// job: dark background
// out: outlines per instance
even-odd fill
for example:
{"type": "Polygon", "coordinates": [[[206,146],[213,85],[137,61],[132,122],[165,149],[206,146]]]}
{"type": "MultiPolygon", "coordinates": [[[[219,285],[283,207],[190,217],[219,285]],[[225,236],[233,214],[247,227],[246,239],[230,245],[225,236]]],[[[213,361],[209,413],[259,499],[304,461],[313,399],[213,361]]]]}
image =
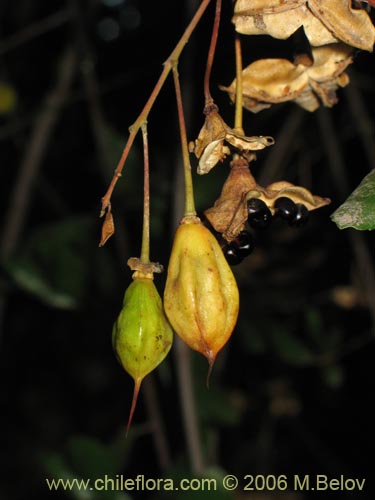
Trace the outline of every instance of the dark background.
{"type": "MultiPolygon", "coordinates": [[[[130,498],[117,491],[79,497],[79,492],[49,492],[44,478],[113,476],[188,477],[194,473],[179,399],[184,384],[177,376],[179,359],[176,347],[144,387],[128,440],[124,436],[133,382],[117,362],[111,348],[111,330],[131,275],[126,259],[139,255],[142,214],[142,160],[140,136],[136,141],[112,200],[117,234],[102,248],[98,248],[101,224],[99,206],[125,143],[128,129],[144,106],[166,60],[198,6],[198,1],[34,1],[0,2],[0,98],[1,107],[0,126],[2,252],[0,337],[1,421],[1,499],[62,498],[130,498]],[[151,425],[159,415],[163,426],[151,425]],[[164,445],[155,444],[155,437],[161,437],[164,445]]],[[[257,246],[252,256],[234,270],[240,288],[241,306],[238,324],[229,343],[218,358],[208,391],[205,386],[206,362],[198,353],[190,354],[203,456],[210,474],[322,474],[367,479],[365,491],[354,494],[336,493],[337,497],[373,498],[373,426],[375,302],[374,236],[371,232],[339,231],[329,217],[374,166],[374,54],[360,52],[349,70],[350,86],[338,92],[339,104],[310,114],[293,103],[280,104],[258,114],[244,113],[246,135],[273,135],[276,145],[259,153],[253,172],[263,186],[282,178],[332,199],[331,205],[312,213],[308,225],[295,230],[276,220],[268,230],[255,232],[257,246]]],[[[181,214],[180,161],[179,136],[173,86],[167,81],[148,119],[151,169],[151,258],[167,266],[174,228],[181,214]]],[[[195,139],[203,123],[203,77],[213,12],[210,6],[181,56],[179,68],[183,88],[189,141],[195,139]]],[[[228,125],[233,123],[233,106],[217,85],[229,85],[234,76],[232,5],[225,3],[212,79],[212,93],[228,125]]],[[[228,172],[225,163],[203,177],[194,176],[197,208],[200,212],[212,205],[228,172]]],[[[261,57],[290,56],[288,43],[261,37],[244,40],[244,64],[261,57]]],[[[314,498],[328,494],[260,492],[257,496],[238,492],[214,498],[314,498]]],[[[171,494],[131,493],[131,498],[177,498],[171,494]]],[[[165,275],[154,278],[161,294],[165,275]]]]}

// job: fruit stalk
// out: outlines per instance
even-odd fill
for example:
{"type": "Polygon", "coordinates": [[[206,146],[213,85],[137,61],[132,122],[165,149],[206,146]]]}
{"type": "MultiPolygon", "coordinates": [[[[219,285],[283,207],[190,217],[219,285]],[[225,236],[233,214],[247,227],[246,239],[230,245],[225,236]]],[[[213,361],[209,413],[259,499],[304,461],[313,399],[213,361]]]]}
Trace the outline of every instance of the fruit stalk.
{"type": "Polygon", "coordinates": [[[147,123],[143,123],[142,126],[143,150],[144,160],[144,186],[143,209],[143,221],[142,236],[141,257],[141,261],[146,264],[149,263],[150,255],[150,202],[149,167],[149,151],[148,144],[147,123]]]}
{"type": "Polygon", "coordinates": [[[184,173],[185,201],[185,216],[195,216],[196,212],[195,207],[193,185],[191,170],[187,137],[185,120],[184,116],[182,96],[178,72],[177,63],[173,67],[173,76],[176,95],[180,135],[181,144],[183,161],[184,173]]]}
{"type": "Polygon", "coordinates": [[[235,52],[236,74],[236,82],[235,105],[235,120],[234,129],[240,134],[244,135],[243,126],[243,92],[242,65],[242,54],[240,36],[236,33],[235,38],[235,52]]]}

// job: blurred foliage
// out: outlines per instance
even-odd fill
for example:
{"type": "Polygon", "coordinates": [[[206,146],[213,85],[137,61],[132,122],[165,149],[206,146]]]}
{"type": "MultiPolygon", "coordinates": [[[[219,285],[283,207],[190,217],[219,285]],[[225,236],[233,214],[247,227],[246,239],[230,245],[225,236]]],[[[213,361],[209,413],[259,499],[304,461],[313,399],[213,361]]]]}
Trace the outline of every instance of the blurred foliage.
{"type": "MultiPolygon", "coordinates": [[[[93,481],[98,478],[115,478],[122,468],[125,454],[119,456],[113,448],[102,444],[96,440],[92,438],[84,436],[73,436],[68,442],[66,446],[66,452],[62,454],[53,453],[47,454],[43,457],[47,477],[51,478],[61,478],[65,480],[73,480],[74,478],[93,481]]],[[[84,499],[93,500],[100,498],[104,498],[110,500],[131,500],[131,496],[121,492],[108,490],[98,492],[88,489],[83,489],[75,488],[67,493],[72,498],[78,500],[84,499]]]]}
{"type": "Polygon", "coordinates": [[[15,90],[12,86],[5,82],[0,80],[0,115],[7,114],[11,112],[15,109],[17,102],[17,95],[15,90]]]}
{"type": "Polygon", "coordinates": [[[88,279],[89,270],[87,256],[91,243],[90,234],[93,228],[93,220],[86,217],[76,217],[36,228],[17,256],[13,257],[5,264],[5,268],[18,286],[22,289],[36,296],[48,305],[58,308],[67,309],[77,308],[82,298],[88,279]]]}
{"type": "MultiPolygon", "coordinates": [[[[111,202],[117,231],[104,248],[98,248],[100,232],[100,201],[116,166],[131,125],[145,103],[167,57],[199,2],[144,2],[137,0],[82,2],[89,50],[85,53],[34,180],[29,207],[15,252],[1,263],[1,391],[7,410],[1,413],[2,478],[0,482],[0,498],[15,500],[70,497],[61,491],[51,494],[45,484],[45,477],[82,478],[121,474],[130,479],[144,473],[147,477],[193,477],[182,419],[175,351],[159,369],[153,393],[162,420],[169,459],[162,462],[149,397],[143,390],[127,442],[124,436],[133,384],[117,363],[111,345],[111,328],[132,275],[126,265],[128,257],[139,255],[142,214],[142,167],[141,142],[137,138],[111,202]],[[82,76],[91,71],[98,89],[97,101],[92,101],[82,76]],[[93,132],[101,115],[102,147],[93,132]]],[[[273,135],[276,143],[269,151],[259,152],[253,174],[264,184],[284,178],[332,199],[332,205],[312,213],[308,225],[296,230],[275,219],[268,231],[255,231],[256,250],[234,270],[241,293],[240,318],[231,340],[216,361],[208,390],[206,386],[207,362],[197,353],[191,353],[200,436],[207,467],[205,477],[221,477],[226,474],[320,474],[369,478],[361,499],[373,499],[372,466],[369,461],[374,445],[372,398],[374,390],[374,298],[370,293],[374,270],[375,232],[339,231],[329,218],[373,167],[373,119],[375,112],[373,54],[358,53],[352,67],[350,88],[338,91],[339,103],[327,112],[339,148],[330,156],[318,113],[301,112],[296,124],[293,104],[280,104],[257,115],[243,114],[246,135],[273,135]]],[[[34,34],[30,26],[67,7],[64,2],[20,1],[0,4],[1,46],[0,85],[1,222],[7,220],[13,189],[41,107],[55,82],[57,64],[67,43],[83,51],[70,18],[34,34]],[[5,40],[24,32],[32,34],[6,50],[5,40]]],[[[179,171],[181,164],[177,116],[172,85],[167,83],[149,117],[151,184],[151,258],[166,267],[181,197],[179,171]]],[[[212,7],[185,48],[179,67],[189,118],[187,122],[189,140],[195,139],[203,123],[203,73],[212,21],[212,7]]],[[[230,2],[224,2],[218,49],[212,76],[212,92],[226,121],[233,124],[233,106],[217,86],[230,84],[234,69],[230,2]]],[[[70,498],[138,499],[191,498],[242,499],[245,494],[222,492],[131,492],[103,493],[73,491],[70,498]]],[[[224,163],[202,178],[194,174],[198,211],[213,205],[229,169],[224,163]]],[[[262,37],[244,41],[244,65],[259,57],[284,57],[288,44],[262,37]]],[[[161,294],[166,273],[154,279],[161,294]]]]}

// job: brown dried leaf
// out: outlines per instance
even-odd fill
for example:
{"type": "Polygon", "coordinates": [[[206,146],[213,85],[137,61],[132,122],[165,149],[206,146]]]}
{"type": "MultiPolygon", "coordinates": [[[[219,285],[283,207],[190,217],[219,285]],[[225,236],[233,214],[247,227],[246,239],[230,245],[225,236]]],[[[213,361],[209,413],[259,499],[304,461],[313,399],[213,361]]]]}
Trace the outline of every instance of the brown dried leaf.
{"type": "Polygon", "coordinates": [[[111,211],[110,206],[106,211],[104,220],[102,225],[101,238],[99,245],[101,248],[114,233],[115,231],[114,220],[111,211]]]}
{"type": "Polygon", "coordinates": [[[274,144],[273,138],[266,136],[256,136],[246,137],[228,126],[224,121],[216,108],[208,112],[203,126],[195,143],[190,143],[190,152],[194,152],[197,158],[201,158],[197,170],[198,174],[207,174],[218,162],[223,161],[230,152],[229,146],[224,143],[229,144],[242,152],[257,151],[274,144]]]}

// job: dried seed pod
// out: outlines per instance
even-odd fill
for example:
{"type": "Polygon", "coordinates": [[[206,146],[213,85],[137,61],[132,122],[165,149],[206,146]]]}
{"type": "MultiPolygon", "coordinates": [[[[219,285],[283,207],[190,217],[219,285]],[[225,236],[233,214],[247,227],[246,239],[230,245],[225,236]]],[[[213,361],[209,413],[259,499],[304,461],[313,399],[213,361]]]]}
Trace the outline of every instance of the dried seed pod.
{"type": "Polygon", "coordinates": [[[171,253],[164,296],[164,306],[166,314],[175,331],[188,346],[204,355],[209,363],[209,375],[216,357],[231,336],[237,320],[239,308],[239,294],[236,282],[232,272],[214,235],[203,225],[198,217],[187,216],[181,222],[176,232],[171,253]]]}
{"type": "Polygon", "coordinates": [[[233,21],[237,32],[250,35],[267,34],[279,39],[287,39],[298,29],[302,26],[311,45],[316,47],[341,41],[353,47],[363,50],[372,51],[375,39],[375,29],[367,12],[361,9],[353,9],[351,0],[237,0],[235,4],[233,21]]]}
{"type": "Polygon", "coordinates": [[[229,174],[224,184],[219,198],[215,201],[214,206],[209,208],[204,212],[205,216],[211,225],[217,232],[221,234],[226,241],[230,242],[244,229],[247,222],[248,214],[246,195],[249,191],[256,189],[257,184],[249,169],[249,163],[242,157],[232,161],[229,174]]]}
{"type": "Polygon", "coordinates": [[[134,280],[126,290],[122,309],[113,327],[112,341],[114,349],[124,369],[134,380],[134,390],[130,413],[127,426],[127,432],[132,420],[142,380],[162,362],[170,350],[173,339],[173,331],[164,313],[161,299],[152,279],[152,275],[147,275],[137,271],[133,276],[134,280]]]}
{"type": "MultiPolygon", "coordinates": [[[[289,101],[294,101],[308,111],[315,111],[321,103],[327,107],[331,107],[337,102],[336,91],[339,87],[345,87],[349,82],[349,77],[345,70],[352,62],[352,48],[342,43],[338,43],[327,46],[312,49],[314,63],[309,66],[300,64],[296,65],[285,59],[262,59],[254,62],[243,70],[243,107],[255,113],[267,108],[273,103],[279,103],[289,101]]],[[[228,87],[220,86],[221,90],[227,91],[233,102],[235,98],[236,79],[228,87]]]]}
{"type": "Polygon", "coordinates": [[[314,195],[308,190],[301,186],[296,186],[289,182],[285,181],[279,181],[271,184],[264,188],[258,184],[250,171],[248,162],[243,158],[239,158],[231,162],[231,168],[228,177],[223,186],[221,194],[212,207],[208,208],[204,213],[207,219],[216,232],[221,234],[226,241],[231,242],[246,226],[249,214],[249,208],[248,204],[249,200],[257,199],[263,202],[268,208],[273,216],[276,211],[275,203],[279,198],[286,197],[292,200],[293,202],[302,204],[310,211],[314,210],[329,204],[331,199],[314,195]]]}
{"type": "Polygon", "coordinates": [[[237,0],[234,9],[233,23],[237,32],[249,35],[267,34],[278,39],[287,39],[299,28],[303,26],[310,44],[314,46],[318,46],[337,42],[338,40],[331,31],[324,24],[321,20],[312,13],[308,7],[306,0],[237,0]]]}
{"type": "Polygon", "coordinates": [[[190,151],[195,153],[196,157],[200,159],[197,171],[200,175],[208,173],[218,163],[223,161],[230,152],[229,146],[235,148],[244,155],[251,155],[251,152],[261,150],[274,144],[274,138],[267,136],[255,136],[247,137],[238,131],[229,127],[220,116],[217,105],[212,104],[205,109],[205,122],[201,130],[197,139],[189,145],[190,151]]]}

